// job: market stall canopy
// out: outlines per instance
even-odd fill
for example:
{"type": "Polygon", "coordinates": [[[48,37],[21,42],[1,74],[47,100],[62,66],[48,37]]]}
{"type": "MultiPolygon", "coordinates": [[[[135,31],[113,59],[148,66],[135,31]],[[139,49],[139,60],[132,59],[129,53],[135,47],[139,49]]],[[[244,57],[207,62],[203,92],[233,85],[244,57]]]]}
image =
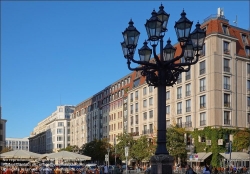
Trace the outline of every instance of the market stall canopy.
{"type": "Polygon", "coordinates": [[[52,159],[59,159],[74,160],[91,160],[91,157],[83,155],[82,155],[75,153],[67,151],[60,151],[60,152],[48,154],[44,155],[43,158],[52,159]]]}
{"type": "MultiPolygon", "coordinates": [[[[249,154],[248,154],[245,152],[231,152],[231,160],[236,160],[240,161],[238,160],[242,161],[246,160],[247,162],[249,159],[249,154]]],[[[219,154],[221,155],[225,158],[229,160],[230,158],[230,154],[222,153],[219,154]]]]}
{"type": "Polygon", "coordinates": [[[34,153],[29,151],[21,150],[13,150],[15,151],[11,151],[4,153],[0,154],[0,158],[3,159],[37,159],[42,157],[42,155],[40,154],[34,153]]]}
{"type": "Polygon", "coordinates": [[[186,161],[190,162],[204,162],[204,160],[210,156],[211,154],[212,156],[212,152],[207,152],[209,153],[204,152],[201,152],[197,153],[191,156],[194,158],[188,158],[190,159],[186,161]]]}

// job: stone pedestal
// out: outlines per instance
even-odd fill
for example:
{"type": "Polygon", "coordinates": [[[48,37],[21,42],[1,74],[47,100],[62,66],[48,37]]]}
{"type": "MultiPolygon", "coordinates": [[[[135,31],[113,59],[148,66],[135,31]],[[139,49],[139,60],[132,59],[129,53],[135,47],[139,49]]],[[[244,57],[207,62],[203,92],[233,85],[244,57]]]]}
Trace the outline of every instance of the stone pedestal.
{"type": "Polygon", "coordinates": [[[172,174],[172,168],[174,160],[174,158],[172,156],[164,154],[158,154],[160,155],[155,155],[151,157],[150,161],[151,165],[151,170],[150,174],[172,174]]]}

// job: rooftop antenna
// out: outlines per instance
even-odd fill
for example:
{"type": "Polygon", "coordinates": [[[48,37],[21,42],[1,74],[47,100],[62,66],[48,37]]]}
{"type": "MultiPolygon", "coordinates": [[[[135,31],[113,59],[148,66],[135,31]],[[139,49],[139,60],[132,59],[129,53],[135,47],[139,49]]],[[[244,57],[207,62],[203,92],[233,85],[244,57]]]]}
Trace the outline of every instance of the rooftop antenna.
{"type": "Polygon", "coordinates": [[[60,107],[61,105],[61,93],[60,95],[60,107]]]}
{"type": "Polygon", "coordinates": [[[236,20],[232,22],[235,23],[236,28],[237,26],[237,22],[238,24],[237,18],[237,14],[236,16],[236,20]]]}

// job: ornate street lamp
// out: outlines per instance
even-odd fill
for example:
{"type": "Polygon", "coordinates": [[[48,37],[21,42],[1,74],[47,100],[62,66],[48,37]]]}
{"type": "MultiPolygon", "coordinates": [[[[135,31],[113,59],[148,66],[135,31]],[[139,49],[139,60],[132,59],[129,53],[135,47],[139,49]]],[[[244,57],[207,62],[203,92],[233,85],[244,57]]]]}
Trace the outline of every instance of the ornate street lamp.
{"type": "Polygon", "coordinates": [[[176,22],[174,27],[181,49],[181,54],[177,56],[175,54],[176,49],[171,44],[170,38],[168,40],[166,46],[163,48],[163,39],[167,30],[167,25],[170,15],[165,12],[162,4],[159,8],[158,14],[154,9],[151,18],[146,22],[145,26],[148,36],[148,40],[144,42],[144,44],[142,48],[138,50],[140,60],[135,60],[134,55],[140,33],[133,25],[134,24],[132,20],[130,20],[128,29],[127,27],[123,33],[122,32],[124,40],[121,44],[124,56],[127,60],[128,69],[132,71],[141,71],[142,76],[146,76],[146,81],[149,86],[157,87],[158,96],[157,135],[157,146],[155,155],[151,157],[151,174],[172,174],[173,157],[169,155],[166,146],[166,86],[173,86],[182,72],[187,72],[190,70],[190,66],[196,64],[199,59],[199,52],[202,48],[206,34],[203,30],[199,29],[201,24],[197,23],[196,28],[190,35],[190,33],[193,22],[187,19],[184,10],[181,14],[181,18],[176,22]],[[155,49],[160,41],[160,55],[158,56],[155,49]],[[131,62],[138,64],[139,66],[135,68],[131,68],[131,62]],[[149,41],[153,49],[152,50],[146,45],[149,41]],[[150,62],[150,57],[153,52],[153,60],[150,62]],[[184,57],[185,62],[179,60],[184,57]]]}

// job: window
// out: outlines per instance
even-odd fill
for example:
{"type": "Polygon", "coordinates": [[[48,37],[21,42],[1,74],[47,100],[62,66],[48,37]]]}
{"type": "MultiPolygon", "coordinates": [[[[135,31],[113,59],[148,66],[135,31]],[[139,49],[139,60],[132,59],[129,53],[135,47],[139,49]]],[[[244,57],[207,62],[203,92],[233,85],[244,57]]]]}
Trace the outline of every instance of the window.
{"type": "Polygon", "coordinates": [[[130,96],[130,101],[133,102],[133,93],[131,93],[130,96]]]}
{"type": "Polygon", "coordinates": [[[230,107],[230,94],[228,94],[224,93],[224,107],[230,107]]]}
{"type": "Polygon", "coordinates": [[[130,114],[133,114],[133,105],[130,105],[130,114]]]}
{"type": "Polygon", "coordinates": [[[153,105],[153,97],[152,97],[150,98],[149,99],[149,105],[153,105]]]}
{"type": "Polygon", "coordinates": [[[201,97],[200,95],[200,109],[207,107],[206,106],[206,95],[202,95],[201,97]]]}
{"type": "Polygon", "coordinates": [[[144,112],[143,115],[143,119],[146,120],[147,118],[147,112],[144,112]]]}
{"type": "Polygon", "coordinates": [[[182,127],[182,118],[180,117],[181,118],[177,118],[177,125],[178,127],[182,127]]]}
{"type": "Polygon", "coordinates": [[[177,84],[178,84],[182,82],[182,74],[180,73],[177,80],[177,84]]]}
{"type": "Polygon", "coordinates": [[[177,90],[177,99],[180,99],[182,97],[182,93],[181,90],[182,92],[182,87],[178,87],[177,90]]]}
{"type": "Polygon", "coordinates": [[[230,122],[230,112],[228,111],[224,111],[224,124],[228,125],[232,124],[230,122]]]}
{"type": "Polygon", "coordinates": [[[138,91],[135,91],[135,99],[138,100],[138,91]]]}
{"type": "Polygon", "coordinates": [[[200,92],[205,91],[205,78],[201,78],[203,79],[200,79],[200,92]]]}
{"type": "Polygon", "coordinates": [[[58,122],[58,127],[63,127],[64,125],[64,123],[62,122],[58,122]]]}
{"type": "Polygon", "coordinates": [[[136,115],[135,118],[135,124],[136,124],[140,123],[138,121],[138,115],[136,115]]]}
{"type": "Polygon", "coordinates": [[[191,115],[187,116],[186,117],[185,127],[192,127],[191,115]]]}
{"type": "Polygon", "coordinates": [[[63,141],[63,140],[62,136],[57,136],[57,141],[63,141]]]}
{"type": "Polygon", "coordinates": [[[204,112],[202,113],[200,113],[200,126],[202,126],[206,125],[206,113],[204,112]]]}
{"type": "Polygon", "coordinates": [[[147,125],[144,125],[143,128],[143,134],[147,134],[147,125]]]}
{"type": "Polygon", "coordinates": [[[226,76],[224,76],[224,89],[230,90],[230,77],[226,76]]]}
{"type": "Polygon", "coordinates": [[[153,124],[149,124],[149,133],[153,133],[153,124]]]}
{"type": "Polygon", "coordinates": [[[223,42],[224,50],[224,54],[230,54],[229,43],[230,42],[225,41],[223,42]]]}
{"type": "Polygon", "coordinates": [[[63,112],[63,108],[59,108],[59,112],[63,112]]]}
{"type": "Polygon", "coordinates": [[[147,88],[145,86],[143,89],[143,95],[146,95],[147,93],[147,88]]]}
{"type": "Polygon", "coordinates": [[[62,148],[62,144],[57,144],[57,148],[62,148]]]}
{"type": "Polygon", "coordinates": [[[245,47],[246,55],[249,59],[250,57],[250,47],[248,46],[245,47]]]}
{"type": "Polygon", "coordinates": [[[138,103],[136,103],[135,106],[135,112],[138,112],[138,103]]]}
{"type": "Polygon", "coordinates": [[[206,47],[205,42],[202,47],[202,50],[200,50],[200,56],[205,56],[206,47]]]}
{"type": "Polygon", "coordinates": [[[149,93],[153,92],[153,86],[149,86],[149,93]]]}
{"type": "Polygon", "coordinates": [[[187,73],[186,71],[186,80],[189,80],[191,78],[191,74],[190,69],[187,73]]]}
{"type": "Polygon", "coordinates": [[[57,129],[57,134],[62,134],[63,132],[63,130],[61,129],[57,129]]]}
{"type": "Polygon", "coordinates": [[[167,120],[166,123],[166,127],[170,127],[170,120],[167,120]]]}
{"type": "Polygon", "coordinates": [[[131,122],[131,125],[133,125],[133,116],[130,117],[131,121],[130,119],[131,122]]]}
{"type": "Polygon", "coordinates": [[[169,105],[167,106],[166,107],[166,114],[170,114],[170,105],[169,105]]]}
{"type": "Polygon", "coordinates": [[[190,84],[186,84],[186,96],[190,96],[191,94],[191,84],[189,83],[190,84]]]}
{"type": "Polygon", "coordinates": [[[230,72],[230,67],[229,63],[231,63],[229,61],[231,60],[227,59],[224,58],[224,72],[230,72]]]}
{"type": "Polygon", "coordinates": [[[246,45],[248,44],[247,36],[244,34],[242,34],[242,40],[245,46],[246,45]]]}
{"type": "Polygon", "coordinates": [[[153,110],[150,110],[149,113],[149,117],[152,118],[153,118],[153,110]]]}
{"type": "Polygon", "coordinates": [[[191,99],[187,100],[186,101],[186,112],[190,112],[191,110],[191,99]]]}
{"type": "Polygon", "coordinates": [[[250,75],[250,64],[247,64],[247,74],[250,75]]]}
{"type": "Polygon", "coordinates": [[[182,102],[178,102],[180,103],[177,103],[177,114],[181,114],[182,112],[182,102]]]}
{"type": "Polygon", "coordinates": [[[139,78],[135,80],[134,79],[133,87],[135,87],[139,86],[140,78],[139,78]]]}
{"type": "Polygon", "coordinates": [[[247,121],[249,125],[250,123],[250,113],[247,113],[247,121]]]}
{"type": "Polygon", "coordinates": [[[247,97],[247,106],[250,107],[250,97],[247,97]]]}
{"type": "Polygon", "coordinates": [[[205,61],[201,61],[203,62],[200,62],[200,75],[205,74],[205,61]]]}
{"type": "Polygon", "coordinates": [[[223,33],[223,34],[227,34],[228,36],[228,29],[227,25],[222,24],[224,25],[222,25],[223,33]]]}
{"type": "Polygon", "coordinates": [[[166,94],[166,100],[169,100],[170,98],[170,91],[167,91],[166,94]]]}
{"type": "Polygon", "coordinates": [[[147,100],[143,100],[143,106],[144,108],[147,107],[147,100]]]}

